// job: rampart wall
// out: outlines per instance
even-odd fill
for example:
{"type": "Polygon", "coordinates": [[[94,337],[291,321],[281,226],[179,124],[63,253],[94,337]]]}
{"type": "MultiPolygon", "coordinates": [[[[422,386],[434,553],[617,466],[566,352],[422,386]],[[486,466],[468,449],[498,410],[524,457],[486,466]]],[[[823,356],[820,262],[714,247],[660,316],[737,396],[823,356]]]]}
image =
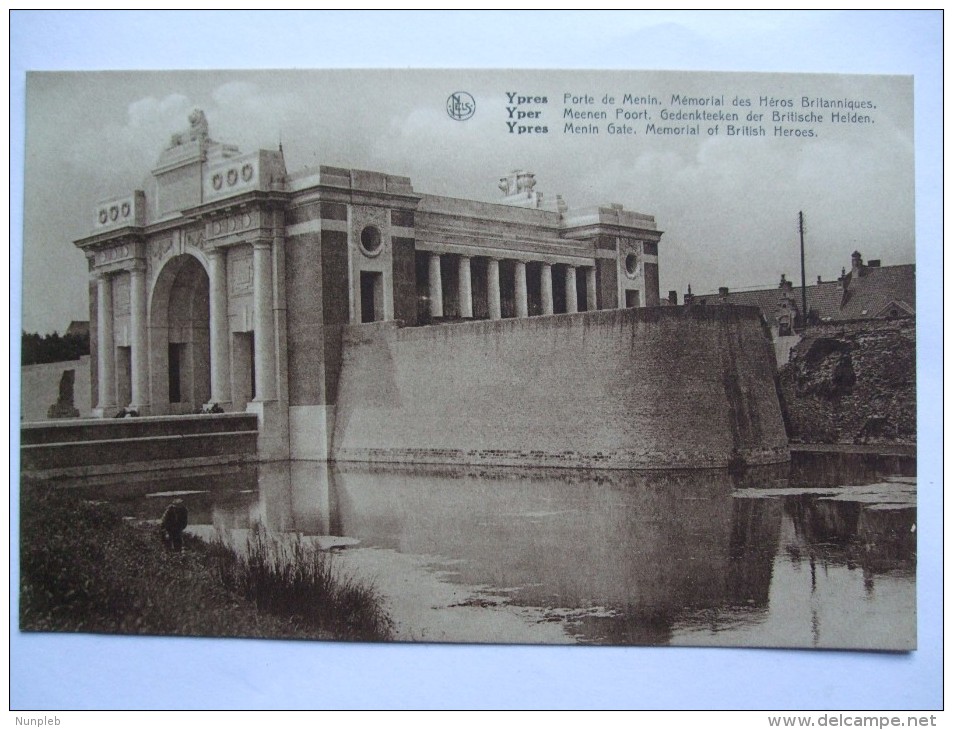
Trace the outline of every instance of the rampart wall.
{"type": "Polygon", "coordinates": [[[344,327],[331,456],[333,460],[406,463],[448,463],[610,468],[724,467],[738,453],[749,463],[771,463],[788,459],[787,442],[774,381],[774,355],[755,308],[713,306],[644,308],[407,328],[388,322],[344,327]]]}

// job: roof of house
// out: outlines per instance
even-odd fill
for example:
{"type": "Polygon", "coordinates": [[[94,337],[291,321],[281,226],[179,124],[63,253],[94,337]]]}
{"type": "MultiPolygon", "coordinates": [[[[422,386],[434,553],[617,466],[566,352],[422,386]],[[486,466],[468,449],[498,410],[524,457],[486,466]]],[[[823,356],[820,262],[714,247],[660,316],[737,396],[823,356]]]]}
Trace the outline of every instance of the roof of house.
{"type": "Polygon", "coordinates": [[[70,324],[67,329],[65,334],[73,336],[88,336],[90,331],[90,321],[79,321],[73,320],[70,324]]]}
{"type": "MultiPolygon", "coordinates": [[[[847,273],[840,279],[832,281],[823,281],[806,286],[807,310],[815,312],[822,321],[873,318],[886,316],[892,306],[904,314],[915,315],[915,264],[905,264],[890,266],[862,266],[847,273]]],[[[695,296],[695,303],[728,303],[742,305],[758,306],[766,318],[772,319],[785,292],[783,283],[777,288],[742,291],[729,291],[726,296],[718,293],[695,296]]],[[[801,309],[801,288],[792,285],[785,295],[793,301],[796,311],[801,309]]]]}
{"type": "Polygon", "coordinates": [[[877,316],[893,302],[908,306],[911,311],[915,311],[915,274],[914,265],[899,265],[884,267],[862,267],[860,277],[852,276],[844,300],[839,309],[839,316],[832,318],[843,319],[853,319],[877,316]]]}

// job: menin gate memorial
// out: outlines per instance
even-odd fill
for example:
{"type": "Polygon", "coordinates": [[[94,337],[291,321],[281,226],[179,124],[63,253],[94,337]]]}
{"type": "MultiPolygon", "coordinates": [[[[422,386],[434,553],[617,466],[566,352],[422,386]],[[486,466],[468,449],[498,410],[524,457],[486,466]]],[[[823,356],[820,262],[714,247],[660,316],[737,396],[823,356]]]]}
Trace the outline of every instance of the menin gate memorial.
{"type": "Polygon", "coordinates": [[[772,351],[755,308],[660,306],[658,252],[661,235],[653,218],[615,204],[575,210],[537,190],[533,174],[517,170],[499,180],[502,196],[495,204],[419,193],[407,177],[326,166],[288,174],[281,149],[247,153],[212,139],[203,112],[193,112],[188,129],[173,136],[143,187],[96,205],[90,235],[76,242],[89,260],[94,414],[109,418],[123,410],[145,416],[181,415],[214,409],[257,413],[259,458],[623,468],[723,466],[739,455],[751,464],[787,459],[787,444],[775,389],[772,351]]]}

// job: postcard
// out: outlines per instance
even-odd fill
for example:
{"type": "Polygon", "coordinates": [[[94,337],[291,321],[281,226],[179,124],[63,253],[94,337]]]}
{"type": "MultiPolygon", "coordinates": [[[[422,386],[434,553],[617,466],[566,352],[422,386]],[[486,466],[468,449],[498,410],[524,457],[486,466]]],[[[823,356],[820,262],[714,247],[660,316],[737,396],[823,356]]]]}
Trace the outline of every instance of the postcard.
{"type": "Polygon", "coordinates": [[[439,71],[271,71],[240,73],[36,73],[28,76],[26,225],[24,255],[20,626],[22,630],[394,641],[796,647],[908,650],[916,648],[916,317],[913,198],[912,81],[910,77],[652,72],[439,71]]]}
{"type": "Polygon", "coordinates": [[[914,651],[917,645],[917,366],[913,82],[910,76],[639,71],[449,70],[33,72],[27,76],[20,450],[18,628],[28,635],[103,634],[405,643],[732,647],[914,651]]]}

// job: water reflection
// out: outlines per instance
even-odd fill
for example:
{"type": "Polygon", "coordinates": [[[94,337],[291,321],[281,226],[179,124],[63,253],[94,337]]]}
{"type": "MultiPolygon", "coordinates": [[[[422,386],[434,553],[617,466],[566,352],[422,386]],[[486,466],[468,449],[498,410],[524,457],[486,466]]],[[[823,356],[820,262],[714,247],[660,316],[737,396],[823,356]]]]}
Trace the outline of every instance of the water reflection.
{"type": "MultiPolygon", "coordinates": [[[[770,575],[770,555],[749,547],[745,526],[734,530],[732,491],[736,488],[726,472],[609,473],[511,470],[492,472],[443,469],[388,471],[358,467],[334,468],[329,472],[343,531],[367,544],[412,554],[459,558],[452,580],[468,585],[489,586],[515,605],[577,609],[601,607],[603,617],[581,617],[583,635],[591,634],[599,624],[599,639],[615,643],[665,643],[673,613],[683,608],[720,604],[731,599],[730,583],[745,582],[745,577],[770,575]],[[732,537],[741,560],[732,560],[732,537]]],[[[738,593],[767,597],[767,584],[745,585],[738,593]]],[[[760,521],[754,530],[764,532],[760,521]]]]}
{"type": "Polygon", "coordinates": [[[912,477],[916,476],[916,457],[890,454],[862,453],[828,453],[794,452],[790,466],[790,482],[792,486],[807,486],[811,487],[838,486],[849,484],[864,484],[876,481],[887,475],[912,477]]]}
{"type": "Polygon", "coordinates": [[[300,462],[271,463],[220,473],[98,493],[126,504],[130,514],[143,518],[160,513],[168,497],[145,495],[181,491],[198,532],[238,533],[260,523],[270,530],[320,538],[347,538],[354,545],[339,556],[347,565],[372,574],[399,613],[406,606],[405,638],[504,641],[560,640],[620,644],[734,644],[786,646],[871,646],[895,649],[911,648],[914,638],[915,511],[912,480],[883,484],[883,467],[868,461],[799,455],[792,464],[752,469],[739,476],[720,471],[615,472],[431,467],[397,468],[300,462]],[[503,619],[526,627],[497,634],[490,628],[472,629],[480,611],[479,621],[503,619]],[[829,616],[833,611],[876,624],[860,635],[829,616]],[[862,493],[843,495],[842,486],[873,485],[862,493]],[[861,574],[862,591],[854,590],[855,573],[861,574]],[[427,632],[419,624],[435,623],[427,632]]]}

